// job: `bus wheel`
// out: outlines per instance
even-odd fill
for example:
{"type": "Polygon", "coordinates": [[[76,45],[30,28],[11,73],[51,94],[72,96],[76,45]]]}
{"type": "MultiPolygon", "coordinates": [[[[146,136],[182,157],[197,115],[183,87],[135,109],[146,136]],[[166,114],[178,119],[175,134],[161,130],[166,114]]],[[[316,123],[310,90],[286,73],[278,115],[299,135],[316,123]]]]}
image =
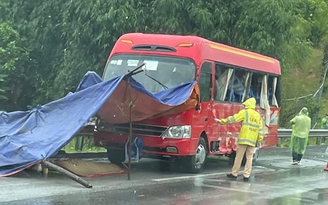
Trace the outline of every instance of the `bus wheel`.
{"type": "Polygon", "coordinates": [[[187,166],[185,167],[189,170],[186,171],[193,173],[197,173],[201,172],[203,168],[206,161],[208,152],[205,139],[202,136],[199,141],[196,154],[192,156],[186,158],[187,166]]]}
{"type": "Polygon", "coordinates": [[[125,160],[125,154],[123,149],[107,149],[107,156],[110,162],[117,165],[122,165],[122,162],[126,161],[125,160]]]}

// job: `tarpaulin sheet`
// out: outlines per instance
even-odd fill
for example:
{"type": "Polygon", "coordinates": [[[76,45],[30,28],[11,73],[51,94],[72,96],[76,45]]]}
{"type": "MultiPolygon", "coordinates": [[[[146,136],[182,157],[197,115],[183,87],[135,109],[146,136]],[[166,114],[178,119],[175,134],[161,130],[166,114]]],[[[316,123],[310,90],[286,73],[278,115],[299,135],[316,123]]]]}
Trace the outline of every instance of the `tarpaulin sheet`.
{"type": "Polygon", "coordinates": [[[0,176],[8,176],[16,173],[44,159],[51,157],[59,150],[68,143],[79,130],[84,127],[90,118],[94,116],[99,112],[104,118],[108,113],[107,121],[111,123],[124,122],[128,121],[125,115],[130,113],[123,113],[122,110],[127,103],[126,99],[137,100],[139,96],[143,103],[148,106],[147,109],[143,109],[138,102],[134,101],[136,105],[133,109],[136,115],[133,120],[145,119],[184,104],[189,101],[195,87],[195,82],[186,83],[180,86],[157,93],[153,95],[146,90],[142,86],[131,77],[126,79],[122,76],[106,81],[102,82],[101,78],[94,72],[88,72],[83,78],[77,89],[77,91],[57,100],[28,111],[0,112],[0,176]],[[115,113],[119,109],[122,113],[115,113]]]}

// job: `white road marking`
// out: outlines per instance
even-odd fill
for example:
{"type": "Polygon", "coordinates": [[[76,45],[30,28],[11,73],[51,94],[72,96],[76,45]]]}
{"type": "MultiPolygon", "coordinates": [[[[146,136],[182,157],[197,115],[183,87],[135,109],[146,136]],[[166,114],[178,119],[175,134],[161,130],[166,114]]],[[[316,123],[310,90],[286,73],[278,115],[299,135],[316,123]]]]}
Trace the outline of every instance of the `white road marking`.
{"type": "Polygon", "coordinates": [[[187,176],[173,177],[166,178],[152,179],[152,181],[158,182],[167,181],[171,181],[187,179],[196,178],[202,177],[215,176],[221,176],[227,174],[222,172],[221,172],[219,173],[215,173],[205,174],[191,175],[187,176]]]}
{"type": "MultiPolygon", "coordinates": [[[[197,178],[202,177],[216,176],[221,177],[219,176],[224,176],[229,172],[220,172],[216,173],[202,174],[194,175],[182,176],[174,177],[162,178],[156,179],[152,179],[152,181],[156,182],[173,181],[177,181],[181,180],[197,178]]],[[[259,170],[254,170],[253,173],[268,172],[276,171],[273,169],[269,169],[265,170],[261,169],[259,170]]],[[[242,170],[239,174],[240,175],[242,174],[242,170]]]]}
{"type": "Polygon", "coordinates": [[[203,181],[217,182],[226,182],[229,180],[222,180],[210,178],[204,178],[203,181]]]}
{"type": "Polygon", "coordinates": [[[258,194],[262,194],[259,192],[255,192],[246,190],[231,188],[219,186],[211,185],[204,184],[201,186],[205,187],[219,189],[231,191],[242,192],[247,193],[258,194]]]}

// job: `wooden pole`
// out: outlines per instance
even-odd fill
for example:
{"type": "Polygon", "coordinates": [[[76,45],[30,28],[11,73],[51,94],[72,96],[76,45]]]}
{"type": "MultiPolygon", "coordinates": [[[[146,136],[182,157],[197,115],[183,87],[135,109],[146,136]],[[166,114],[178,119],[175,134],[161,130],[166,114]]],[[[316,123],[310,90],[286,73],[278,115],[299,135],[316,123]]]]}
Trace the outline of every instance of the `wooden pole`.
{"type": "Polygon", "coordinates": [[[42,163],[43,166],[46,167],[54,169],[65,175],[71,179],[77,182],[87,188],[92,188],[92,184],[78,176],[70,172],[65,169],[54,164],[48,161],[44,160],[42,163]]]}

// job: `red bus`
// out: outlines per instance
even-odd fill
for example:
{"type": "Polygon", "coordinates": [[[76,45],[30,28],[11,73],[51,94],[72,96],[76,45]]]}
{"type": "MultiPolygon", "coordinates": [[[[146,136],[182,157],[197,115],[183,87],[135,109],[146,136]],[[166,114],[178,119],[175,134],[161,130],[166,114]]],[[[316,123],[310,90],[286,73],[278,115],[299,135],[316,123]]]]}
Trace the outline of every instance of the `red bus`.
{"type": "MultiPolygon", "coordinates": [[[[103,75],[103,79],[107,80],[126,73],[147,60],[157,61],[156,69],[154,68],[151,73],[153,79],[146,78],[142,75],[137,75],[133,77],[150,92],[155,93],[165,89],[156,82],[166,83],[167,87],[175,86],[171,82],[173,78],[179,84],[196,80],[200,91],[200,105],[180,113],[133,123],[133,133],[143,140],[143,146],[142,157],[169,159],[182,163],[190,172],[201,172],[208,155],[223,155],[234,159],[236,147],[236,141],[241,124],[219,125],[214,118],[224,118],[237,112],[243,108],[242,102],[249,97],[255,97],[258,105],[256,109],[261,113],[266,130],[265,140],[262,147],[270,147],[276,145],[278,138],[278,120],[280,112],[280,81],[281,71],[279,61],[273,58],[211,41],[197,36],[189,36],[154,34],[130,33],[121,36],[116,43],[109,56],[103,75]],[[160,137],[165,134],[166,138],[160,137]]],[[[128,124],[106,124],[108,125],[97,126],[97,130],[94,135],[95,145],[107,148],[108,159],[113,163],[120,164],[125,160],[124,146],[129,136],[128,124]]],[[[258,149],[255,149],[254,158],[258,156],[258,149]]]]}

